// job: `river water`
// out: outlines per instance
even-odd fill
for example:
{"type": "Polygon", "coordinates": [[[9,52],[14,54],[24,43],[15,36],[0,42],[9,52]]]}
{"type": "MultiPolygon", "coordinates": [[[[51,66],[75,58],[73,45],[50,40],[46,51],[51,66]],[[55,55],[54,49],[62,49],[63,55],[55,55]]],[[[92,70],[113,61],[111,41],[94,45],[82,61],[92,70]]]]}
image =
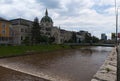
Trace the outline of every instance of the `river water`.
{"type": "Polygon", "coordinates": [[[111,52],[112,48],[110,47],[101,47],[97,46],[99,47],[86,47],[79,49],[75,49],[59,51],[51,52],[44,53],[31,55],[16,57],[1,59],[0,60],[0,66],[1,66],[25,73],[35,76],[39,77],[53,81],[89,81],[91,80],[93,76],[97,71],[103,63],[110,52],[111,52]]]}

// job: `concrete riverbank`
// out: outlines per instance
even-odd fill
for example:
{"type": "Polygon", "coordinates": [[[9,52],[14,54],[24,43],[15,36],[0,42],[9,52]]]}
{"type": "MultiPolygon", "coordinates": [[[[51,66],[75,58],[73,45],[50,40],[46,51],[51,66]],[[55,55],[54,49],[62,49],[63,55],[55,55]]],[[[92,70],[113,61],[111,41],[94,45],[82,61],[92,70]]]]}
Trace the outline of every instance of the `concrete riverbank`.
{"type": "Polygon", "coordinates": [[[0,81],[50,81],[39,77],[38,77],[28,74],[17,71],[7,68],[3,67],[0,66],[0,81]]]}
{"type": "Polygon", "coordinates": [[[96,74],[94,75],[92,80],[90,81],[117,81],[117,57],[116,48],[114,48],[107,58],[104,63],[100,68],[96,74]]]}

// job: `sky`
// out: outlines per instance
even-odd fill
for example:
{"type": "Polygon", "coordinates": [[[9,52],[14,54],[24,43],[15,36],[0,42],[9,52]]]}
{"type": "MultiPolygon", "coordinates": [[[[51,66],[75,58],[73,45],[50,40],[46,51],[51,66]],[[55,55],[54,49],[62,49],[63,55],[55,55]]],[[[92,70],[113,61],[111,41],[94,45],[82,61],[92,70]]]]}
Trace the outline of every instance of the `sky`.
{"type": "MultiPolygon", "coordinates": [[[[54,25],[59,27],[60,25],[60,28],[72,31],[77,31],[84,30],[90,32],[91,34],[100,38],[102,32],[103,33],[107,34],[109,40],[110,37],[111,39],[111,32],[115,32],[115,6],[114,0],[0,0],[0,17],[1,17],[5,18],[9,20],[19,18],[23,18],[28,20],[32,20],[33,21],[35,17],[38,17],[40,21],[41,19],[45,14],[46,7],[48,10],[49,16],[53,19],[54,25]]],[[[116,0],[117,1],[117,7],[119,7],[120,5],[120,0],[116,0]]]]}

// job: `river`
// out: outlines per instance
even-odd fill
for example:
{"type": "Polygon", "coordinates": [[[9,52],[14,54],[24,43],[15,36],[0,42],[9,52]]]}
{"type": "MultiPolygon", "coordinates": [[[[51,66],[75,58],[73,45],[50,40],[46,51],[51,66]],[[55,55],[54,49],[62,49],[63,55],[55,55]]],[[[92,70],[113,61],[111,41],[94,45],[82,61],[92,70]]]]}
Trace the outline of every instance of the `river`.
{"type": "Polygon", "coordinates": [[[98,46],[94,47],[86,47],[79,49],[64,50],[60,51],[50,52],[38,54],[30,55],[15,57],[10,58],[0,59],[0,66],[6,67],[14,70],[29,74],[35,76],[39,77],[53,81],[89,81],[91,80],[93,76],[97,71],[103,63],[110,52],[111,52],[112,48],[113,47],[103,47],[98,46]]]}

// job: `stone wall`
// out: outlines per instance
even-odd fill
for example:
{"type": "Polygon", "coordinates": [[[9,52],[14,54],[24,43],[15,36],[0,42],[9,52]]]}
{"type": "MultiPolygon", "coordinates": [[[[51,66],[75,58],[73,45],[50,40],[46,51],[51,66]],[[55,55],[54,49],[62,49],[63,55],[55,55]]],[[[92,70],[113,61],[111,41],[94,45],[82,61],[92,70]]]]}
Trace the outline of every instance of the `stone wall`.
{"type": "Polygon", "coordinates": [[[116,48],[114,48],[107,58],[104,63],[100,68],[96,74],[94,75],[92,80],[90,81],[117,81],[117,57],[116,48]]]}

